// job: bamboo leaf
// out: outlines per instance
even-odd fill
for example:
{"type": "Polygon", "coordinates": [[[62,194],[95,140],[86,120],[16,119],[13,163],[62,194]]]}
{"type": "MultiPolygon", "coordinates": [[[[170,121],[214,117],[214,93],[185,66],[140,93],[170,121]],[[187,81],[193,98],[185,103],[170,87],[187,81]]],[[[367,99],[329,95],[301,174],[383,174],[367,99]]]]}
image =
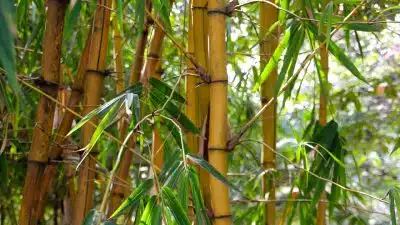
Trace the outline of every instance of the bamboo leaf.
{"type": "MultiPolygon", "coordinates": [[[[353,63],[345,54],[342,49],[337,46],[334,42],[330,42],[328,46],[328,49],[342,65],[346,67],[353,75],[362,81],[368,84],[367,80],[365,79],[358,69],[353,63]]],[[[315,25],[314,25],[310,23],[308,27],[311,32],[318,37],[319,41],[324,41],[325,39],[324,35],[322,35],[318,36],[318,35],[315,25]]]]}
{"type": "Polygon", "coordinates": [[[173,91],[173,93],[172,98],[178,102],[183,103],[187,102],[186,101],[185,98],[181,96],[178,92],[175,91],[165,83],[162,81],[158,79],[151,77],[148,80],[151,85],[163,94],[168,97],[170,96],[173,91]]]}
{"type": "Polygon", "coordinates": [[[206,208],[201,194],[200,183],[198,177],[198,176],[195,171],[191,166],[188,173],[191,191],[193,202],[197,223],[198,224],[204,224],[211,225],[211,223],[206,213],[206,208]]]}
{"type": "Polygon", "coordinates": [[[288,48],[284,57],[283,64],[279,74],[277,82],[275,86],[275,96],[277,96],[285,78],[286,73],[289,71],[289,77],[291,77],[295,66],[300,49],[304,41],[305,34],[304,29],[303,30],[301,26],[299,30],[299,26],[292,26],[293,31],[291,32],[293,35],[290,39],[288,48]]]}
{"type": "Polygon", "coordinates": [[[184,209],[188,209],[188,205],[189,205],[188,201],[189,197],[188,192],[189,192],[188,187],[189,189],[188,171],[186,170],[184,170],[179,177],[178,183],[177,186],[177,196],[179,201],[184,209]]]}
{"type": "Polygon", "coordinates": [[[201,157],[195,154],[191,153],[187,153],[186,156],[188,159],[197,165],[198,165],[204,169],[217,179],[223,183],[227,185],[240,193],[241,192],[239,188],[238,188],[230,182],[229,182],[227,178],[223,175],[210,164],[205,160],[201,157]]]}
{"type": "MultiPolygon", "coordinates": [[[[187,130],[195,134],[199,134],[200,132],[196,125],[193,124],[190,119],[187,118],[185,114],[181,112],[181,110],[172,102],[170,101],[169,100],[165,106],[165,110],[187,130]]],[[[156,107],[164,104],[167,100],[164,96],[157,95],[154,91],[150,91],[150,96],[156,107]]]]}
{"type": "Polygon", "coordinates": [[[1,32],[0,39],[0,65],[2,69],[4,69],[7,78],[17,98],[20,94],[20,88],[17,82],[16,75],[16,65],[15,58],[16,56],[14,46],[12,27],[12,14],[13,8],[12,1],[0,1],[0,34],[1,32]]]}
{"type": "Polygon", "coordinates": [[[169,15],[171,10],[171,6],[170,1],[166,0],[152,0],[153,6],[158,15],[168,30],[170,30],[172,29],[170,20],[169,19],[169,15]]]}
{"type": "Polygon", "coordinates": [[[145,193],[147,193],[150,189],[150,188],[153,184],[153,180],[149,179],[150,180],[146,180],[139,185],[130,195],[118,208],[112,215],[110,218],[114,218],[119,216],[121,215],[128,209],[135,205],[140,199],[144,197],[145,193]]]}
{"type": "Polygon", "coordinates": [[[357,31],[368,32],[379,32],[386,28],[384,24],[379,24],[371,22],[371,24],[361,23],[350,23],[345,25],[344,28],[351,30],[357,31]]]}
{"type": "Polygon", "coordinates": [[[144,210],[142,215],[140,219],[140,225],[150,225],[152,221],[152,215],[157,202],[157,197],[155,196],[151,196],[150,200],[147,203],[144,210]]]}
{"type": "Polygon", "coordinates": [[[91,209],[93,210],[90,210],[85,218],[84,223],[83,221],[83,225],[94,225],[96,224],[96,220],[98,216],[99,216],[97,211],[95,209],[91,209]]]}
{"type": "Polygon", "coordinates": [[[79,23],[78,22],[77,23],[82,6],[82,0],[77,0],[73,6],[72,7],[69,14],[66,16],[64,30],[64,34],[63,34],[65,39],[70,39],[72,36],[73,26],[74,26],[79,23]]]}
{"type": "MultiPolygon", "coordinates": [[[[123,14],[124,16],[123,7],[123,0],[115,0],[116,8],[116,12],[117,16],[116,16],[118,20],[118,24],[120,28],[121,31],[123,31],[123,14]]],[[[146,1],[141,1],[144,2],[146,1]]],[[[140,0],[139,1],[140,3],[140,0]]]]}
{"type": "Polygon", "coordinates": [[[70,131],[66,136],[69,136],[80,128],[86,123],[94,116],[99,114],[103,112],[107,112],[125,96],[123,95],[119,96],[117,96],[117,97],[109,101],[97,108],[92,111],[82,118],[70,131]]]}
{"type": "Polygon", "coordinates": [[[276,67],[280,57],[285,49],[287,48],[291,35],[291,30],[289,29],[288,28],[282,40],[277,47],[272,56],[268,62],[260,76],[259,76],[253,89],[253,91],[256,91],[265,80],[267,80],[271,73],[276,67]]]}
{"type": "Polygon", "coordinates": [[[163,203],[170,209],[170,211],[173,215],[178,225],[190,225],[189,219],[188,218],[182,205],[178,200],[178,199],[174,194],[172,190],[168,187],[164,186],[161,190],[161,194],[163,203]]]}
{"type": "Polygon", "coordinates": [[[146,1],[144,0],[139,0],[135,1],[135,18],[137,22],[137,26],[139,31],[141,31],[143,30],[145,14],[145,7],[146,1]]]}
{"type": "Polygon", "coordinates": [[[326,45],[329,45],[330,39],[330,35],[332,28],[333,9],[333,1],[330,1],[326,6],[324,10],[322,18],[320,22],[319,27],[318,34],[320,35],[323,33],[327,34],[326,35],[326,45]],[[326,26],[325,24],[326,22],[326,26]],[[325,32],[324,30],[325,28],[325,32]]]}
{"type": "Polygon", "coordinates": [[[395,199],[393,195],[394,195],[393,193],[393,189],[391,189],[388,194],[389,196],[389,203],[390,211],[391,225],[395,225],[397,224],[396,219],[396,214],[395,207],[396,209],[395,203],[395,199]]]}
{"type": "Polygon", "coordinates": [[[125,101],[129,93],[130,94],[136,94],[140,96],[143,88],[143,86],[140,82],[126,89],[114,98],[97,108],[92,111],[82,118],[70,131],[66,136],[69,136],[80,128],[92,118],[93,116],[98,115],[109,112],[110,109],[116,104],[123,100],[125,101]]]}
{"type": "Polygon", "coordinates": [[[109,125],[113,117],[114,119],[117,113],[118,113],[122,103],[122,101],[119,101],[111,107],[111,108],[100,122],[92,136],[89,143],[86,148],[87,153],[88,152],[92,151],[91,150],[94,146],[101,135],[104,131],[109,125]]]}

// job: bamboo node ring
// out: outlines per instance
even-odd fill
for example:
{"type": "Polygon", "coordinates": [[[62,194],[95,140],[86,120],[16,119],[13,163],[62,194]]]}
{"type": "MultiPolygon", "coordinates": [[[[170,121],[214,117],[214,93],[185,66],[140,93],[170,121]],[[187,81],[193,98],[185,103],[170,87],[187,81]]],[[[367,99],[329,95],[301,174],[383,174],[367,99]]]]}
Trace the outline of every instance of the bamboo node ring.
{"type": "Polygon", "coordinates": [[[211,151],[218,151],[231,152],[232,150],[228,148],[213,148],[209,147],[208,150],[211,151]]]}
{"type": "Polygon", "coordinates": [[[214,215],[213,214],[212,219],[221,219],[228,218],[232,217],[232,214],[227,214],[229,215],[220,215],[216,216],[218,215],[214,215]]]}
{"type": "Polygon", "coordinates": [[[226,16],[228,15],[226,9],[224,8],[222,9],[208,9],[207,14],[222,14],[226,16]]]}
{"type": "Polygon", "coordinates": [[[207,82],[211,84],[212,83],[222,83],[227,84],[228,82],[228,80],[210,80],[212,81],[207,82]]]}
{"type": "Polygon", "coordinates": [[[272,98],[267,98],[263,97],[265,98],[261,98],[261,103],[264,104],[268,103],[271,99],[272,98]]]}
{"type": "Polygon", "coordinates": [[[102,71],[89,69],[85,71],[87,72],[91,72],[96,74],[99,75],[106,77],[110,75],[111,71],[106,70],[102,71]]]}
{"type": "Polygon", "coordinates": [[[192,6],[191,9],[194,10],[206,10],[207,8],[207,6],[192,6]]]}
{"type": "Polygon", "coordinates": [[[43,77],[39,77],[39,78],[33,80],[34,84],[38,86],[40,88],[52,91],[58,91],[61,87],[58,83],[51,81],[45,80],[43,77]]]}

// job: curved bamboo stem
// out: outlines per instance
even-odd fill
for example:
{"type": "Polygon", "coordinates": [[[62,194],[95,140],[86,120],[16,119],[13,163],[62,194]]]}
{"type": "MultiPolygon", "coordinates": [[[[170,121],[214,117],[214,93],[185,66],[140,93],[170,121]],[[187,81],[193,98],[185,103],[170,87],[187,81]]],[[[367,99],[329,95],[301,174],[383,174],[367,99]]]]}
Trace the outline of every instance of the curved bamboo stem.
{"type": "MultiPolygon", "coordinates": [[[[42,95],[40,96],[36,114],[35,127],[33,132],[32,143],[28,158],[29,158],[23,193],[23,198],[20,213],[20,219],[19,224],[24,225],[36,225],[39,219],[37,212],[37,202],[40,195],[39,187],[43,176],[44,170],[48,161],[49,147],[55,109],[55,103],[42,95]]],[[[61,49],[63,33],[64,17],[68,1],[64,0],[49,0],[47,3],[46,26],[44,41],[44,48],[42,60],[42,69],[44,79],[48,82],[58,84],[60,75],[60,67],[61,49]]],[[[52,97],[56,97],[58,91],[56,87],[46,86],[44,91],[52,97]]]]}
{"type": "MultiPolygon", "coordinates": [[[[270,57],[275,50],[278,44],[278,30],[276,29],[269,35],[265,36],[268,30],[278,19],[278,10],[274,7],[266,3],[261,3],[260,8],[260,37],[264,38],[260,42],[260,53],[261,71],[269,60],[278,60],[270,57]]],[[[275,149],[276,149],[276,102],[274,102],[271,106],[262,113],[263,142],[275,149]]],[[[261,100],[263,107],[271,99],[275,97],[275,86],[277,82],[277,70],[275,68],[269,77],[261,86],[261,100]]],[[[270,174],[266,173],[263,177],[262,182],[263,196],[268,196],[268,200],[275,200],[275,180],[270,174]]],[[[262,151],[261,163],[264,170],[268,170],[275,169],[276,165],[275,160],[276,157],[273,151],[263,146],[262,151]]],[[[264,213],[264,224],[269,225],[274,225],[276,212],[275,205],[275,201],[266,202],[264,213]]]]}
{"type": "MultiPolygon", "coordinates": [[[[226,3],[224,0],[210,0],[208,3],[208,10],[216,13],[208,13],[209,29],[209,39],[210,49],[209,58],[211,79],[210,88],[210,123],[208,148],[209,160],[210,164],[216,168],[222,175],[226,176],[228,170],[227,155],[227,111],[228,107],[227,96],[227,83],[228,79],[226,67],[227,62],[225,42],[226,22],[226,17],[225,13],[226,3]]],[[[213,212],[213,225],[227,225],[232,223],[232,219],[228,186],[224,184],[214,177],[210,176],[211,201],[213,212]]]]}

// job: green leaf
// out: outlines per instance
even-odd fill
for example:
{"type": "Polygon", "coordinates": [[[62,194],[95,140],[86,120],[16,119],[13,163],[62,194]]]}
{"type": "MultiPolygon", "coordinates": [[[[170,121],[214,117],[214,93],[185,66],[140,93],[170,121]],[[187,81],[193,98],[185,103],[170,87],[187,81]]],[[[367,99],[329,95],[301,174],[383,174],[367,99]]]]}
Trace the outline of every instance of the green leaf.
{"type": "Polygon", "coordinates": [[[96,220],[98,216],[100,216],[96,210],[95,209],[91,209],[93,210],[90,210],[85,218],[84,222],[83,220],[83,225],[94,225],[96,224],[96,220]]]}
{"type": "Polygon", "coordinates": [[[189,180],[193,202],[197,223],[198,224],[204,224],[211,225],[211,223],[207,215],[207,210],[205,206],[201,192],[200,184],[198,176],[193,168],[194,167],[190,167],[188,172],[189,180]]]}
{"type": "Polygon", "coordinates": [[[351,30],[365,32],[381,32],[384,28],[385,30],[385,25],[383,24],[379,24],[372,22],[370,23],[372,24],[362,23],[349,23],[344,26],[344,28],[351,30]]]}
{"type": "Polygon", "coordinates": [[[119,101],[111,107],[111,108],[100,122],[92,136],[88,145],[86,148],[87,153],[88,152],[92,151],[91,150],[94,146],[101,135],[108,126],[109,126],[110,122],[116,115],[118,113],[122,103],[122,101],[119,101]]]}
{"type": "Polygon", "coordinates": [[[289,10],[289,0],[280,0],[280,7],[285,10],[279,10],[278,19],[279,23],[281,24],[285,24],[286,14],[287,14],[287,10],[289,10]]]}
{"type": "Polygon", "coordinates": [[[330,39],[330,35],[332,28],[333,9],[333,1],[330,1],[326,6],[324,10],[322,18],[320,22],[319,27],[318,34],[320,35],[323,33],[325,33],[326,37],[326,45],[329,45],[330,39]],[[325,24],[326,22],[326,26],[325,24]],[[324,30],[325,28],[325,32],[324,30]]]}
{"type": "Polygon", "coordinates": [[[277,47],[274,52],[272,56],[268,62],[260,76],[259,76],[253,89],[253,91],[256,91],[265,80],[267,80],[271,73],[276,67],[280,57],[285,49],[287,48],[291,35],[291,30],[289,29],[288,28],[282,40],[277,47]]]}
{"type": "Polygon", "coordinates": [[[173,91],[173,93],[172,98],[178,102],[183,103],[187,102],[186,101],[185,98],[181,96],[178,92],[174,91],[173,90],[171,87],[162,81],[158,79],[151,77],[148,80],[151,85],[163,94],[168,97],[170,96],[173,91]]]}
{"type": "Polygon", "coordinates": [[[94,116],[99,114],[103,112],[107,112],[116,104],[122,99],[123,95],[119,96],[117,96],[117,97],[109,101],[97,108],[92,111],[82,118],[70,131],[66,136],[69,136],[80,128],[86,123],[94,116]]]}
{"type": "Polygon", "coordinates": [[[79,16],[82,6],[82,0],[77,0],[73,6],[72,7],[69,14],[67,15],[65,19],[64,32],[63,34],[65,39],[70,39],[72,36],[73,26],[77,26],[75,25],[78,24],[78,20],[79,16]]]}
{"type": "MultiPolygon", "coordinates": [[[[187,130],[195,134],[199,134],[201,132],[200,131],[197,127],[197,126],[192,123],[189,118],[187,118],[185,114],[181,112],[181,110],[172,102],[170,101],[169,100],[165,106],[165,110],[187,130]]],[[[167,100],[168,99],[163,96],[157,95],[154,91],[150,91],[150,96],[153,103],[156,107],[159,106],[164,105],[164,104],[167,100]]]]}
{"type": "MultiPolygon", "coordinates": [[[[364,78],[358,69],[353,63],[352,60],[347,57],[341,48],[338,47],[334,42],[330,42],[328,46],[328,49],[342,65],[346,67],[353,75],[362,81],[368,84],[367,80],[364,78]]],[[[325,36],[324,35],[320,35],[318,36],[318,33],[316,28],[314,24],[309,23],[308,26],[312,33],[317,36],[320,42],[325,40],[325,36]]]]}
{"type": "Polygon", "coordinates": [[[190,223],[185,210],[184,209],[178,199],[174,194],[172,190],[168,187],[164,186],[161,190],[161,194],[163,203],[170,209],[170,211],[173,215],[178,225],[190,225],[190,223]]]}
{"type": "Polygon", "coordinates": [[[277,82],[275,86],[275,96],[277,96],[285,78],[285,76],[289,69],[289,76],[290,78],[293,74],[293,73],[299,53],[301,47],[304,41],[305,34],[303,28],[298,26],[293,26],[291,27],[293,36],[290,39],[288,48],[284,57],[283,64],[279,74],[277,82]]]}
{"type": "Polygon", "coordinates": [[[189,197],[188,193],[189,193],[188,187],[189,189],[188,171],[186,170],[184,171],[183,171],[179,177],[178,183],[177,186],[177,193],[179,201],[184,209],[187,211],[189,203],[188,202],[189,197]]]}
{"type": "Polygon", "coordinates": [[[145,14],[145,7],[146,1],[144,0],[136,0],[135,3],[135,18],[137,22],[136,22],[138,30],[141,31],[143,30],[145,14]]]}
{"type": "Polygon", "coordinates": [[[114,98],[97,108],[93,110],[81,119],[71,130],[66,136],[69,136],[80,128],[92,118],[93,116],[98,115],[109,112],[109,111],[115,104],[119,104],[119,103],[122,99],[126,101],[128,95],[131,94],[136,94],[140,96],[143,88],[143,86],[140,82],[126,89],[114,98]]]}
{"type": "Polygon", "coordinates": [[[391,225],[395,225],[397,224],[396,219],[395,204],[395,200],[393,190],[394,189],[390,190],[388,194],[389,194],[389,203],[390,211],[391,225]]]}
{"type": "Polygon", "coordinates": [[[217,179],[223,183],[227,185],[240,193],[241,192],[240,189],[235,186],[230,182],[229,182],[227,178],[223,175],[216,169],[214,167],[201,157],[195,154],[191,153],[187,153],[186,156],[188,159],[197,165],[198,165],[204,169],[217,179]]]}
{"type": "Polygon", "coordinates": [[[171,23],[169,19],[169,15],[171,10],[171,6],[170,1],[166,0],[152,0],[153,6],[154,8],[161,20],[169,31],[171,31],[172,28],[171,23]]]}
{"type": "Polygon", "coordinates": [[[152,224],[152,216],[154,212],[155,207],[157,203],[157,197],[155,196],[151,196],[149,201],[147,203],[144,210],[142,215],[140,219],[140,225],[148,225],[152,224]]]}
{"type": "MultiPolygon", "coordinates": [[[[0,39],[0,65],[4,70],[9,83],[10,83],[16,97],[20,96],[20,88],[17,82],[16,75],[16,66],[15,57],[16,57],[12,33],[13,2],[11,1],[0,1],[0,34],[1,32],[0,39]]],[[[1,69],[0,73],[2,73],[1,69]]]]}
{"type": "Polygon", "coordinates": [[[128,209],[134,206],[140,199],[144,197],[145,193],[147,193],[150,189],[153,184],[153,180],[149,179],[144,181],[137,187],[135,189],[130,195],[118,208],[112,215],[110,218],[114,218],[121,215],[128,209]]]}
{"type": "MultiPolygon", "coordinates": [[[[116,14],[117,14],[116,16],[118,20],[118,24],[120,28],[121,33],[123,30],[123,18],[124,14],[123,7],[123,0],[115,0],[116,14]]],[[[145,2],[144,0],[143,2],[145,2]]],[[[140,3],[140,0],[139,1],[140,3]]]]}

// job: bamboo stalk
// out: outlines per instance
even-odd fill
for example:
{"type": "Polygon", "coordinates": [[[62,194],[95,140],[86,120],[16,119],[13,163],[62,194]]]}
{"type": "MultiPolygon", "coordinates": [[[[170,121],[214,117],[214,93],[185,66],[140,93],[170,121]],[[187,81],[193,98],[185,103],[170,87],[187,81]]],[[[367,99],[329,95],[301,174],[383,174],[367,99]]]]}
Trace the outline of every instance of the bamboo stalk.
{"type": "MultiPolygon", "coordinates": [[[[39,197],[39,189],[45,167],[48,161],[49,146],[55,109],[55,103],[46,98],[42,94],[39,99],[35,122],[35,127],[33,132],[32,143],[28,158],[29,157],[27,173],[25,180],[22,203],[20,213],[20,219],[19,224],[24,225],[34,225],[38,224],[37,211],[37,207],[36,203],[39,197]]],[[[60,70],[61,47],[63,34],[64,16],[68,1],[64,0],[48,0],[47,4],[46,27],[43,47],[42,68],[44,80],[47,82],[57,84],[59,80],[60,70]]],[[[52,97],[57,97],[57,89],[50,85],[46,85],[43,90],[52,97]]]]}
{"type": "MultiPolygon", "coordinates": [[[[319,122],[322,126],[326,125],[327,121],[327,100],[326,98],[330,95],[327,93],[323,93],[323,88],[321,87],[320,95],[319,114],[319,122]]],[[[320,201],[318,202],[317,213],[317,225],[325,225],[326,223],[326,211],[327,209],[326,194],[327,193],[323,192],[320,201]]],[[[321,56],[320,62],[326,81],[328,81],[329,65],[329,58],[327,46],[324,42],[320,47],[320,58],[321,56]]],[[[325,90],[326,92],[329,90],[325,90]]]]}
{"type": "MultiPolygon", "coordinates": [[[[186,99],[187,103],[185,109],[185,115],[199,128],[197,119],[198,109],[197,111],[198,105],[197,97],[196,84],[197,80],[195,76],[191,76],[190,74],[195,74],[196,72],[194,66],[189,59],[186,59],[186,72],[187,76],[185,76],[185,91],[186,99]]],[[[193,12],[192,7],[194,0],[191,0],[189,4],[190,9],[189,10],[188,40],[187,53],[193,57],[194,57],[195,46],[194,45],[194,27],[193,12]]],[[[193,153],[197,153],[199,148],[197,136],[190,132],[186,132],[186,140],[189,151],[193,153]]],[[[194,221],[195,217],[195,213],[194,208],[189,206],[194,204],[190,203],[188,208],[188,209],[186,209],[188,213],[188,217],[190,221],[194,221]]],[[[189,190],[189,200],[193,198],[189,190]]]]}
{"type": "MultiPolygon", "coordinates": [[[[187,103],[185,109],[185,114],[192,122],[194,124],[198,126],[199,125],[198,120],[198,107],[197,94],[196,89],[197,77],[192,75],[196,73],[194,66],[188,58],[186,64],[186,72],[187,76],[185,76],[185,95],[187,103]]],[[[193,10],[190,10],[189,16],[188,37],[188,42],[187,53],[193,57],[195,53],[194,38],[194,19],[192,18],[193,14],[193,10]]],[[[187,131],[186,138],[187,145],[190,151],[195,153],[198,152],[198,141],[196,135],[187,131]]],[[[190,0],[191,7],[194,1],[195,0],[190,0]]]]}
{"type": "MultiPolygon", "coordinates": [[[[202,68],[208,68],[208,64],[207,60],[208,54],[208,34],[207,5],[208,0],[193,0],[192,6],[193,22],[192,21],[193,31],[194,57],[201,67],[202,68]]],[[[207,117],[209,109],[210,99],[210,92],[208,83],[204,83],[196,88],[197,119],[195,124],[199,127],[202,127],[202,130],[206,130],[203,135],[198,137],[198,146],[194,151],[202,154],[205,159],[208,159],[207,147],[208,139],[208,121],[207,117]]],[[[211,205],[209,181],[209,173],[201,168],[199,171],[199,177],[204,201],[207,209],[211,211],[211,205]]],[[[201,82],[201,78],[197,78],[195,82],[201,82]]],[[[200,75],[197,70],[195,75],[200,75]]]]}
{"type": "MultiPolygon", "coordinates": [[[[90,50],[90,54],[88,62],[84,92],[84,105],[82,113],[85,115],[96,108],[100,102],[104,80],[105,61],[107,53],[108,41],[108,33],[110,22],[110,14],[111,0],[98,0],[98,4],[95,12],[92,39],[90,50]]],[[[79,170],[78,191],[79,189],[80,194],[76,196],[75,203],[75,208],[73,221],[73,225],[80,225],[88,212],[92,207],[92,201],[94,189],[95,168],[96,164],[95,160],[91,157],[87,157],[84,161],[82,166],[79,170]]],[[[89,143],[93,133],[94,133],[94,127],[87,124],[85,124],[82,129],[82,143],[84,147],[89,143]]],[[[91,118],[92,122],[96,121],[96,118],[91,118]]],[[[96,149],[92,149],[92,153],[96,151],[96,149]]]]}
{"type": "MultiPolygon", "coordinates": [[[[324,89],[321,85],[320,92],[319,115],[319,121],[320,125],[325,126],[327,122],[327,99],[329,95],[328,90],[325,90],[325,94],[324,91],[323,93],[324,89]]],[[[329,65],[329,55],[327,47],[326,42],[322,42],[320,46],[320,60],[321,68],[326,80],[327,83],[328,81],[329,65]]],[[[326,223],[326,216],[327,204],[326,199],[327,197],[325,192],[324,191],[321,195],[320,201],[318,202],[317,211],[317,225],[325,225],[326,223]]],[[[322,6],[325,8],[327,4],[327,1],[323,1],[323,2],[322,6]]],[[[331,34],[326,34],[326,28],[324,25],[324,31],[325,35],[329,35],[331,34]]]]}
{"type": "MultiPolygon", "coordinates": [[[[260,42],[260,53],[261,71],[269,60],[278,60],[270,57],[275,50],[278,44],[278,30],[276,29],[269,35],[265,36],[268,30],[278,19],[278,10],[269,4],[265,3],[261,3],[260,8],[260,37],[264,37],[260,42]]],[[[274,225],[275,221],[276,209],[274,199],[275,201],[275,181],[271,174],[266,173],[263,177],[262,182],[263,196],[268,196],[268,200],[273,200],[266,203],[264,213],[264,224],[269,225],[274,225]]],[[[274,104],[262,113],[263,142],[275,150],[276,148],[276,102],[274,104]]],[[[261,86],[261,102],[263,106],[271,99],[274,97],[275,91],[275,87],[277,80],[277,70],[275,68],[269,77],[261,86]]],[[[264,169],[267,170],[275,169],[276,165],[275,161],[276,157],[274,151],[263,145],[262,150],[261,163],[264,169]]]]}
{"type": "MultiPolygon", "coordinates": [[[[227,105],[227,72],[226,67],[227,63],[225,42],[226,22],[226,17],[225,12],[226,6],[226,2],[221,0],[210,0],[208,3],[209,38],[210,51],[209,58],[211,79],[210,88],[210,121],[208,149],[209,159],[210,164],[216,168],[222,175],[226,176],[228,168],[227,159],[227,105]]],[[[232,219],[228,186],[224,184],[214,177],[210,176],[211,201],[213,212],[213,225],[219,225],[232,224],[232,219]]]]}

